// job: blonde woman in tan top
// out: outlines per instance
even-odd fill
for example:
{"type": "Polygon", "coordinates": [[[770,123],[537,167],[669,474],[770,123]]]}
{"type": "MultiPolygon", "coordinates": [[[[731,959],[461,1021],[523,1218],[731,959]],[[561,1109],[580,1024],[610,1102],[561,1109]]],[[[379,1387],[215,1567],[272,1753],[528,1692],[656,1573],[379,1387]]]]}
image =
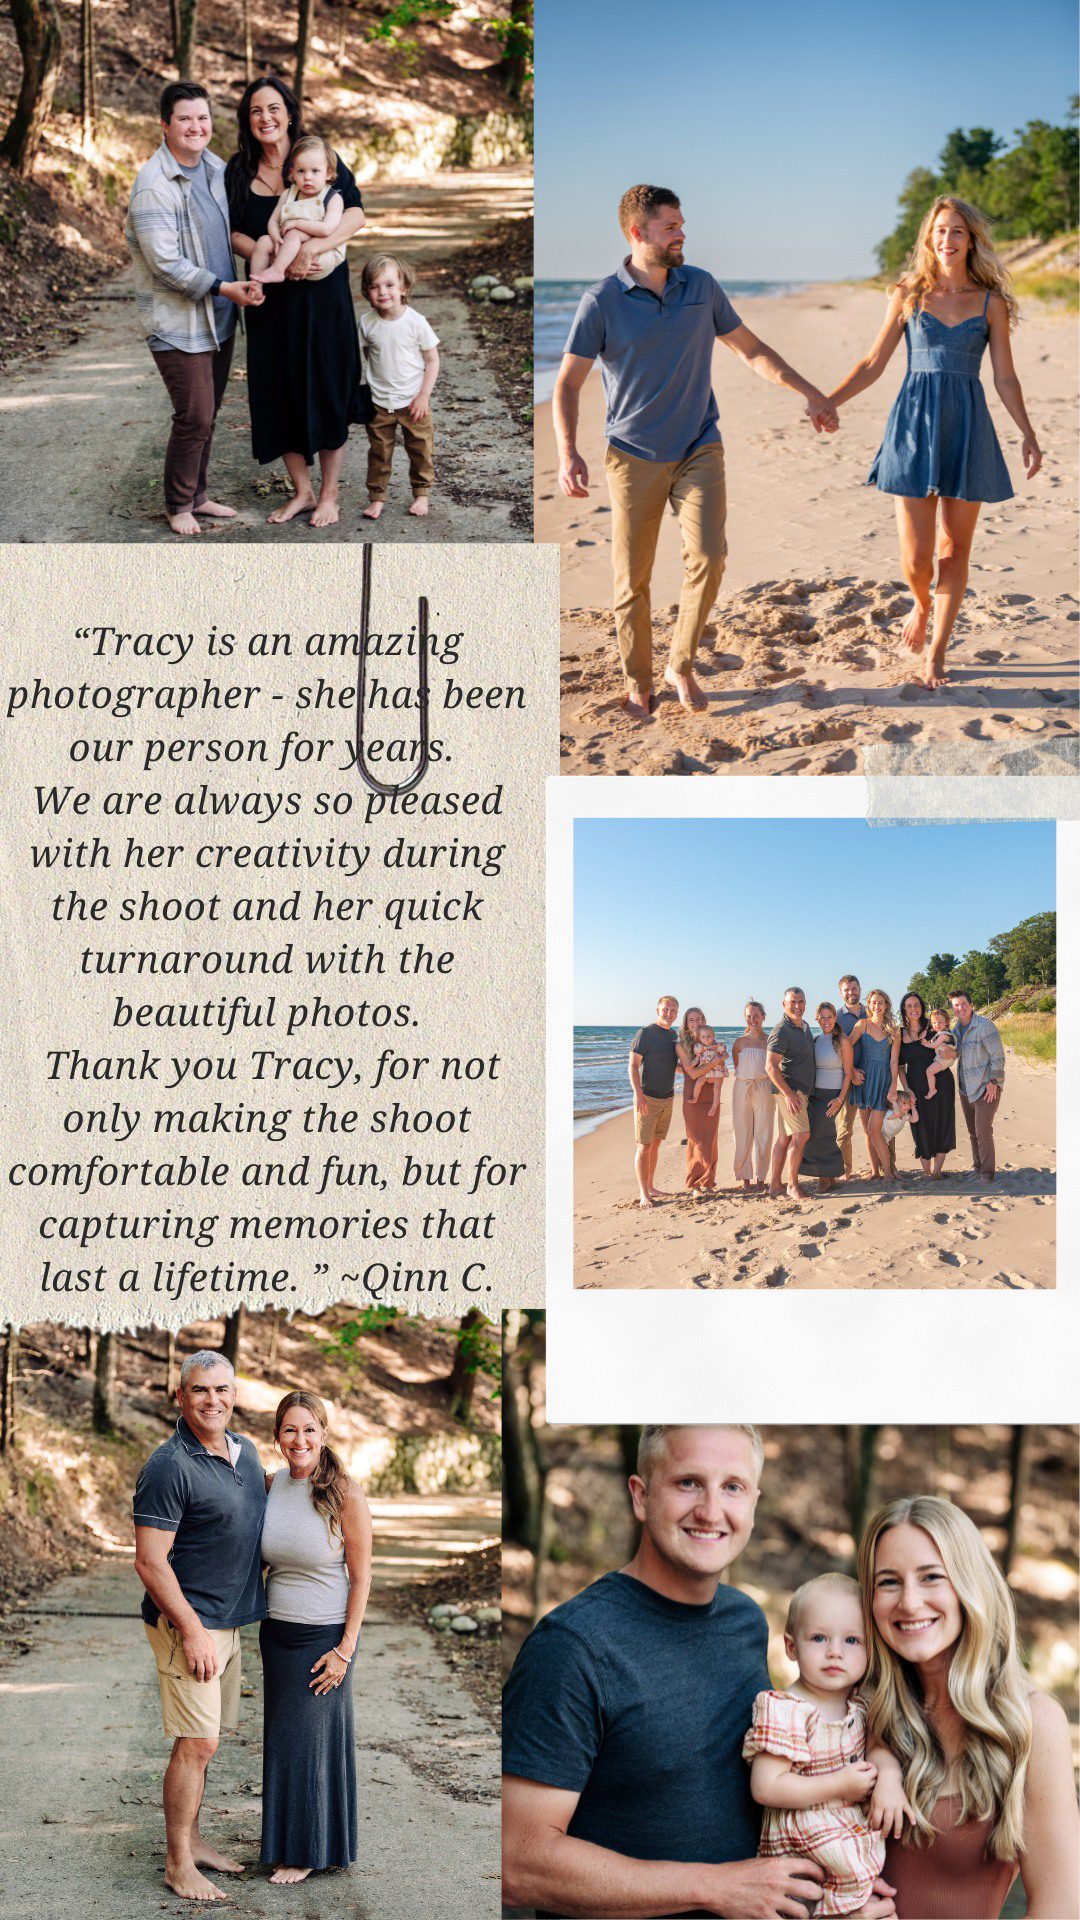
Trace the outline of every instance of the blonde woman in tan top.
{"type": "Polygon", "coordinates": [[[1018,1658],[1013,1598],[977,1527],[956,1505],[932,1495],[891,1502],[871,1518],[859,1548],[859,1574],[871,1627],[871,1659],[865,1687],[871,1739],[898,1761],[903,1791],[889,1790],[887,1767],[872,1800],[871,1818],[889,1837],[883,1877],[894,1890],[898,1920],[996,1920],[1018,1870],[1027,1896],[1027,1920],[1076,1920],[1080,1909],[1080,1851],[1069,1725],[1060,1704],[1031,1685],[1018,1658]]]}

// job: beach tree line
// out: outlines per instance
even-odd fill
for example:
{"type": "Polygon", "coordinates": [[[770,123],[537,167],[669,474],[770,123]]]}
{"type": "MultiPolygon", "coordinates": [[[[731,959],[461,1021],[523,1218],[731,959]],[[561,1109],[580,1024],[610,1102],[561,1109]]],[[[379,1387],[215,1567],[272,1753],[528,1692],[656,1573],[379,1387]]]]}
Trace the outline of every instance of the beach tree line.
{"type": "Polygon", "coordinates": [[[1048,240],[1077,227],[1080,150],[1076,120],[1078,100],[1075,96],[1070,107],[1070,124],[1054,126],[1043,120],[1033,120],[1015,133],[1012,146],[988,128],[954,129],[946,138],[935,168],[921,166],[909,173],[899,194],[898,218],[894,229],[875,249],[881,270],[891,276],[901,273],[912,250],[925,212],[940,194],[952,194],[977,206],[993,223],[998,242],[1031,238],[1048,240]]]}
{"type": "Polygon", "coordinates": [[[948,1006],[948,994],[961,988],[968,988],[975,1006],[988,1006],[1010,991],[1019,991],[1029,986],[1056,986],[1056,913],[1051,911],[1029,917],[1007,932],[992,937],[985,950],[971,950],[961,958],[949,952],[932,954],[924,970],[913,974],[909,988],[919,994],[928,1006],[948,1006]]]}

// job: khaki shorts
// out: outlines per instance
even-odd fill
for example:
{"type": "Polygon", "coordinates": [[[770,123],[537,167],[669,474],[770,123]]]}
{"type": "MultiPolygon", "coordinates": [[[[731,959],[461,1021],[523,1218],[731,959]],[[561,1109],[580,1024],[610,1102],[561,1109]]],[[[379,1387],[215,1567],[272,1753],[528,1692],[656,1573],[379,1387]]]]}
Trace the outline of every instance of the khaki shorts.
{"type": "Polygon", "coordinates": [[[197,1681],[188,1671],[181,1634],[159,1614],[157,1625],[143,1624],[155,1658],[161,1699],[164,1734],[168,1737],[216,1738],[223,1727],[236,1727],[239,1717],[241,1662],[239,1629],[206,1629],[218,1650],[218,1672],[210,1681],[197,1681]]]}
{"type": "Polygon", "coordinates": [[[660,1143],[666,1138],[672,1114],[674,1102],[673,1096],[666,1099],[645,1096],[648,1109],[644,1116],[635,1105],[635,1140],[638,1145],[646,1146],[660,1143]]]}
{"type": "Polygon", "coordinates": [[[797,1094],[799,1105],[797,1114],[793,1117],[789,1110],[786,1097],[778,1093],[776,1099],[777,1116],[779,1129],[790,1137],[802,1133],[808,1133],[810,1129],[808,1107],[808,1097],[804,1094],[797,1094]]]}

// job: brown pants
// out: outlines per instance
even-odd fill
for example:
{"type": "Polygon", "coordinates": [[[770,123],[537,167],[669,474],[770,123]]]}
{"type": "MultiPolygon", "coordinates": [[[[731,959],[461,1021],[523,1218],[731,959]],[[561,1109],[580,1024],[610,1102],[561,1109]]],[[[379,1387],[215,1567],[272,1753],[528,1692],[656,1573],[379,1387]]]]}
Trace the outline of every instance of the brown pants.
{"type": "Polygon", "coordinates": [[[993,1131],[994,1122],[1000,1106],[1000,1094],[991,1106],[983,1097],[971,1102],[960,1090],[960,1101],[968,1131],[975,1173],[984,1179],[994,1180],[996,1165],[993,1131]]]}
{"type": "Polygon", "coordinates": [[[418,421],[413,419],[406,408],[389,411],[376,405],[373,418],[367,425],[369,448],[367,475],[368,494],[371,500],[385,500],[390,478],[396,435],[399,425],[408,459],[410,482],[414,498],[428,494],[435,480],[433,452],[434,428],[430,412],[418,421]]]}
{"type": "Polygon", "coordinates": [[[173,405],[172,425],[165,455],[164,488],[167,513],[174,514],[200,506],[207,498],[206,476],[216,420],[227,382],[236,334],[216,349],[192,354],[175,349],[151,350],[173,405]]]}
{"type": "Polygon", "coordinates": [[[678,462],[653,462],[629,454],[608,444],[605,465],[612,507],[612,550],[616,631],[625,680],[642,686],[652,679],[652,634],[650,584],[660,526],[669,504],[678,519],[682,546],[683,583],[668,664],[677,673],[691,670],[702,632],[717,597],[726,559],[726,489],[723,447],[716,441],[699,448],[678,462]]]}

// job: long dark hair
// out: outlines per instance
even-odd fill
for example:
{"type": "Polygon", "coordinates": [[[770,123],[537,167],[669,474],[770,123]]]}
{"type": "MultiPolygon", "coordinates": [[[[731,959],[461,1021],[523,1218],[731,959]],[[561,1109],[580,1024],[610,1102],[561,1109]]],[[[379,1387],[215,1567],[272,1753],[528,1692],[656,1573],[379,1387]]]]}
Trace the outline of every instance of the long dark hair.
{"type": "Polygon", "coordinates": [[[908,1024],[904,1009],[908,999],[913,998],[917,1000],[920,1011],[919,1023],[916,1037],[921,1040],[925,1037],[928,1025],[928,1017],[926,1005],[921,995],[912,989],[908,989],[903,996],[900,1005],[900,1027],[902,1037],[906,1037],[908,1030],[908,1024]]]}
{"type": "Polygon", "coordinates": [[[267,74],[254,80],[245,88],[237,108],[238,131],[237,150],[227,163],[225,184],[231,212],[235,220],[245,205],[248,192],[262,158],[262,149],[251,130],[251,102],[255,93],[265,88],[275,91],[284,103],[288,119],[287,136],[290,148],[299,134],[301,122],[301,105],[293,91],[277,76],[267,74]]]}

